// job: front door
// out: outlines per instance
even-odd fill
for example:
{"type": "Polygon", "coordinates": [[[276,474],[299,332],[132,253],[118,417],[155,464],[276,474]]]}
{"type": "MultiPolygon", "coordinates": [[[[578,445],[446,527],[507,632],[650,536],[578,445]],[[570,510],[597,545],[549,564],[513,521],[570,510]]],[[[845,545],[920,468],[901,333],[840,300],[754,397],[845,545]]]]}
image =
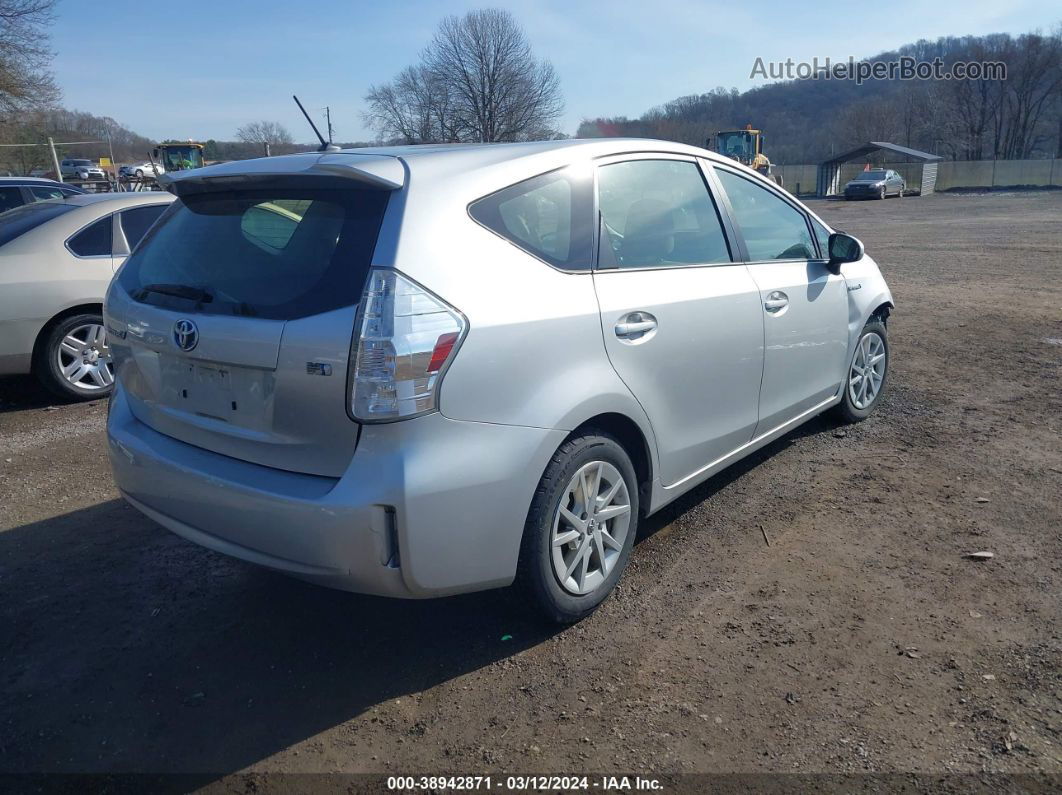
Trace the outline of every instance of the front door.
{"type": "Polygon", "coordinates": [[[756,407],[763,362],[763,322],[758,288],[744,265],[733,261],[719,214],[697,161],[631,154],[598,167],[597,178],[601,233],[599,261],[594,277],[606,350],[613,366],[644,409],[656,435],[662,484],[670,487],[748,442],[757,422],[756,407]]]}
{"type": "Polygon", "coordinates": [[[837,394],[846,369],[848,314],[847,285],[843,277],[829,272],[817,253],[806,213],[776,191],[728,168],[716,167],[716,173],[728,199],[731,214],[745,244],[748,269],[759,290],[764,328],[765,353],[757,435],[771,431],[837,394]]]}

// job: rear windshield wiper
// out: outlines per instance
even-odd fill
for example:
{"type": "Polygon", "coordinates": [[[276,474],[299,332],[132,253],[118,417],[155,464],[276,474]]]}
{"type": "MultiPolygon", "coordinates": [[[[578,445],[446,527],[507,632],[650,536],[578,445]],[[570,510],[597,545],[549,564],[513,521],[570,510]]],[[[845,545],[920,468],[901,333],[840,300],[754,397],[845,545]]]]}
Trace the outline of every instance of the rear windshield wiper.
{"type": "Polygon", "coordinates": [[[176,284],[157,283],[143,286],[137,289],[134,298],[140,300],[149,294],[153,293],[181,298],[201,303],[209,303],[213,301],[213,295],[205,289],[186,285],[176,284]]]}

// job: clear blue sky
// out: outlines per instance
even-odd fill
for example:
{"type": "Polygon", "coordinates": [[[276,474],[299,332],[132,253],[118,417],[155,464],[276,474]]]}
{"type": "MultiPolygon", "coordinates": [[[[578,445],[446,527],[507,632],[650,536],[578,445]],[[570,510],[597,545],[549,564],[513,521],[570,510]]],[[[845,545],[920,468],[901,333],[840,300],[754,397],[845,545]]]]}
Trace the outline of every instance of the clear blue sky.
{"type": "Polygon", "coordinates": [[[864,57],[925,37],[1049,29],[1062,18],[1057,0],[939,0],[931,3],[902,0],[870,9],[851,0],[801,3],[776,0],[600,2],[596,0],[521,0],[509,2],[315,0],[303,3],[281,0],[61,0],[53,33],[54,68],[65,106],[111,117],[149,138],[232,139],[239,124],[258,119],[281,121],[302,142],[313,138],[289,96],[296,92],[312,114],[330,104],[338,141],[371,138],[362,118],[367,87],[386,80],[415,59],[444,15],[492,5],[509,9],[525,29],[538,56],[550,59],[560,74],[567,107],[560,127],[571,135],[582,118],[609,115],[635,116],[669,99],[718,87],[751,88],[750,71],[757,56],[769,60],[864,57]]]}

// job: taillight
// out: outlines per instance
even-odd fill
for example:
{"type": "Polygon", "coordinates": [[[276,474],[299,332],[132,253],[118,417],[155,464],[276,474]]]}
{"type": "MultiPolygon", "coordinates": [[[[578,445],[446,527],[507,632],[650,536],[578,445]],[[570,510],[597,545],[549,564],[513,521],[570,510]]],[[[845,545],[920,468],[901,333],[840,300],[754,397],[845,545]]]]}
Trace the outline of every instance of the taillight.
{"type": "Polygon", "coordinates": [[[349,395],[351,414],[358,421],[385,421],[407,418],[435,410],[438,404],[438,390],[441,373],[456,354],[456,348],[466,328],[466,322],[458,311],[427,290],[396,271],[384,268],[372,268],[357,314],[356,333],[352,343],[349,395]]]}

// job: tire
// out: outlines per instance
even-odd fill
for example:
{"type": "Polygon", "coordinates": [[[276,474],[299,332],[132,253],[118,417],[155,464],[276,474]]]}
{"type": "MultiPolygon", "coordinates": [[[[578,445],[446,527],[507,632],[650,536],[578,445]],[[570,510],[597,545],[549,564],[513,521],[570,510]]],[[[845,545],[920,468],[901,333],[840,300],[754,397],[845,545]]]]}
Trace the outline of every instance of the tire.
{"type": "Polygon", "coordinates": [[[890,354],[886,326],[878,317],[872,317],[863,328],[861,332],[845,375],[842,400],[834,409],[835,416],[844,423],[855,423],[866,419],[875,409],[886,392],[890,354]],[[863,380],[859,380],[860,373],[856,369],[861,367],[862,372],[866,372],[866,368],[861,366],[867,355],[868,351],[872,351],[872,362],[880,353],[883,358],[876,360],[881,363],[880,369],[873,365],[878,378],[872,378],[867,386],[868,392],[873,387],[872,397],[863,392],[863,380]]]}
{"type": "Polygon", "coordinates": [[[43,385],[58,396],[70,401],[89,401],[109,396],[113,389],[113,369],[102,318],[100,314],[80,314],[62,319],[52,328],[37,349],[33,366],[34,372],[43,385]]]}
{"type": "Polygon", "coordinates": [[[886,186],[882,186],[879,197],[880,200],[885,200],[887,196],[886,186]]]}
{"type": "Polygon", "coordinates": [[[532,500],[524,530],[518,573],[518,585],[541,615],[555,623],[566,624],[577,622],[592,613],[611,593],[627,565],[638,529],[639,507],[638,481],[630,457],[616,439],[604,432],[589,430],[564,442],[548,464],[532,500]],[[583,510],[586,501],[580,497],[586,492],[597,495],[598,511],[613,514],[592,522],[583,510]],[[554,539],[569,537],[568,543],[555,544],[554,539]],[[580,488],[580,483],[589,483],[589,489],[580,488]]]}

